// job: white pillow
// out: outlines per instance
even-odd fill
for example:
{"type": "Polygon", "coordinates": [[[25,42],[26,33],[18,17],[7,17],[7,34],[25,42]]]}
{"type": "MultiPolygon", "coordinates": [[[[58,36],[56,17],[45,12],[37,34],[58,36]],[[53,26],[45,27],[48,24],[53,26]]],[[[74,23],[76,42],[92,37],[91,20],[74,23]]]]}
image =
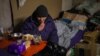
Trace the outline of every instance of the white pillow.
{"type": "Polygon", "coordinates": [[[70,25],[74,28],[81,30],[84,30],[86,27],[86,23],[85,22],[81,22],[73,20],[70,25]]]}

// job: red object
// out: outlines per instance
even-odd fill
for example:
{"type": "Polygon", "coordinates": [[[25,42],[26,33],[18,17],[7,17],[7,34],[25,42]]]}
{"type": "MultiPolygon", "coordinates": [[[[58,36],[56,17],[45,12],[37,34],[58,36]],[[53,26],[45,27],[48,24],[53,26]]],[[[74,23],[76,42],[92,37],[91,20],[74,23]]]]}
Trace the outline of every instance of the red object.
{"type": "Polygon", "coordinates": [[[38,45],[31,45],[26,51],[21,54],[24,56],[31,56],[37,53],[45,48],[47,42],[45,41],[40,41],[42,42],[38,45]]]}
{"type": "MultiPolygon", "coordinates": [[[[21,54],[24,56],[31,56],[37,53],[45,48],[47,42],[45,41],[41,41],[40,44],[35,45],[31,45],[26,51],[21,54]]],[[[9,46],[10,44],[14,42],[15,41],[13,41],[6,39],[2,39],[4,40],[0,40],[0,48],[4,48],[9,46]]]]}
{"type": "Polygon", "coordinates": [[[2,39],[1,41],[0,39],[0,48],[4,48],[9,46],[13,41],[10,41],[6,39],[2,39]]]}

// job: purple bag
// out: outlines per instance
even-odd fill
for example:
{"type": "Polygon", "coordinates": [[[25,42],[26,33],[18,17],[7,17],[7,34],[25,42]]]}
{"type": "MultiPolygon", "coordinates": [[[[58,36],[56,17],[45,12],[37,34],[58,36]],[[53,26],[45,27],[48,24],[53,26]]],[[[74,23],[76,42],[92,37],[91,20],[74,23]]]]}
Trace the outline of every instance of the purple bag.
{"type": "Polygon", "coordinates": [[[15,54],[19,54],[19,55],[24,51],[26,50],[24,43],[25,42],[21,42],[19,45],[16,41],[15,43],[12,43],[12,44],[8,46],[8,51],[11,53],[15,54]]]}

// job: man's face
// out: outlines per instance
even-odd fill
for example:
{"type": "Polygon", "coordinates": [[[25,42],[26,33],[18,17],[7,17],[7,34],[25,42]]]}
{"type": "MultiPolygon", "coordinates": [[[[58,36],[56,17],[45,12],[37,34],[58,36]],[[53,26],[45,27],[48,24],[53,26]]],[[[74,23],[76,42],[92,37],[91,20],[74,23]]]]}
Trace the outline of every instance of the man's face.
{"type": "Polygon", "coordinates": [[[45,22],[45,21],[47,17],[37,17],[40,23],[45,22]]]}

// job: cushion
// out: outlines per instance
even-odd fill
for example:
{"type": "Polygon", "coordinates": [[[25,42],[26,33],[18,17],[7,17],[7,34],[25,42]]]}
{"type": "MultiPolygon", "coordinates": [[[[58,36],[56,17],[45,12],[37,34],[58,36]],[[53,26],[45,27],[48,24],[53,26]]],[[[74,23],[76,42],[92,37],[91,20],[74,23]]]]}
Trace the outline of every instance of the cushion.
{"type": "Polygon", "coordinates": [[[64,12],[63,17],[63,18],[67,18],[68,19],[73,20],[76,15],[76,14],[68,12],[64,12]]]}
{"type": "Polygon", "coordinates": [[[86,26],[86,23],[73,20],[70,25],[75,28],[79,29],[80,30],[85,30],[86,26]]]}
{"type": "Polygon", "coordinates": [[[86,23],[86,22],[88,18],[87,16],[83,15],[77,14],[73,20],[75,21],[82,22],[86,23]]]}

